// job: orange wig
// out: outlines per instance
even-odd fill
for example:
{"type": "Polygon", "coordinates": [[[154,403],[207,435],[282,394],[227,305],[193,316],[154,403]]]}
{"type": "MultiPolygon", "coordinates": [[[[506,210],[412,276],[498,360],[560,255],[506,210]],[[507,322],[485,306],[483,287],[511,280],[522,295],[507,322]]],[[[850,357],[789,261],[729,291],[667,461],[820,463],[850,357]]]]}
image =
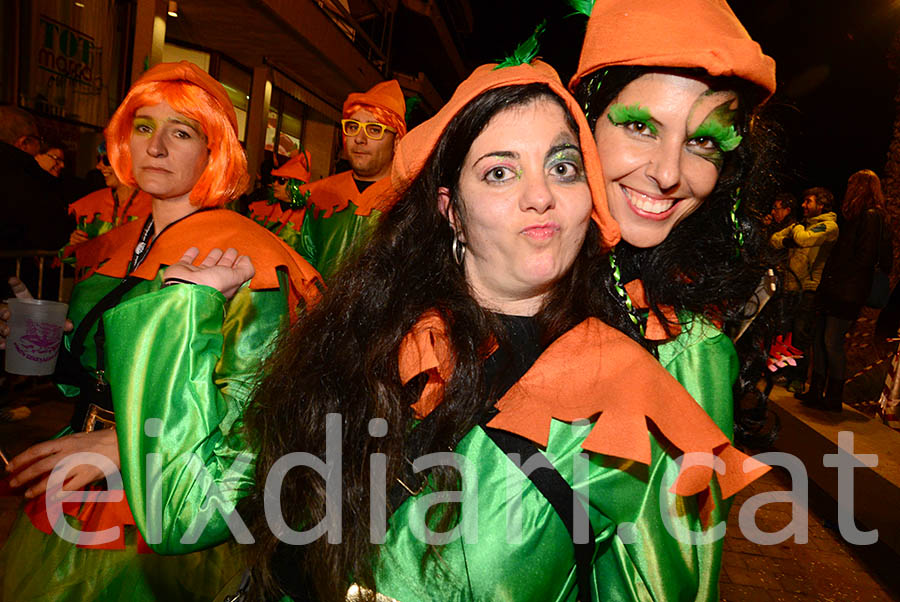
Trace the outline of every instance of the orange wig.
{"type": "Polygon", "coordinates": [[[120,181],[133,187],[137,186],[132,169],[130,142],[134,117],[138,109],[166,101],[175,111],[199,123],[206,137],[209,160],[206,168],[190,192],[190,200],[193,205],[203,208],[222,206],[245,191],[249,181],[246,158],[237,137],[234,125],[228,114],[232,107],[222,107],[221,101],[200,86],[185,80],[172,80],[156,81],[143,79],[134,85],[111,119],[106,130],[107,145],[110,162],[120,181]]]}
{"type": "Polygon", "coordinates": [[[395,141],[401,138],[407,133],[407,127],[404,119],[396,114],[395,112],[379,106],[359,102],[355,102],[345,106],[343,110],[343,118],[350,118],[356,111],[363,110],[367,111],[373,114],[378,122],[388,126],[396,131],[395,141]]]}

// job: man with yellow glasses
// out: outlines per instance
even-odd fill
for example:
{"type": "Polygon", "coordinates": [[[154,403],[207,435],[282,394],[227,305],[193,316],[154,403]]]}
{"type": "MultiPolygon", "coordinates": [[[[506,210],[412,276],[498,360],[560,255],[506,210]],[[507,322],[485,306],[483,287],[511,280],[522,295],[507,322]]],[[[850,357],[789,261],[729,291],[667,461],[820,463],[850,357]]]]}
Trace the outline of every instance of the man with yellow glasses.
{"type": "Polygon", "coordinates": [[[381,213],[387,210],[392,200],[390,173],[395,144],[406,132],[404,96],[397,80],[390,80],[376,85],[367,92],[350,94],[344,103],[341,122],[344,147],[351,169],[309,185],[311,209],[303,221],[299,251],[320,273],[326,281],[336,272],[341,263],[366,237],[376,224],[381,213]]]}

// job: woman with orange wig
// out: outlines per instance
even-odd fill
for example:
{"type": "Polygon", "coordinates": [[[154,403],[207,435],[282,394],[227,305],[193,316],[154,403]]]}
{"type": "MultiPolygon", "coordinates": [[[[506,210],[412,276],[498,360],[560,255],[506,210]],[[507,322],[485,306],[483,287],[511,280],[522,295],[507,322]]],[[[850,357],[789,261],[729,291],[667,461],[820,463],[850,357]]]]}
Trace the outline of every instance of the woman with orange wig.
{"type": "MultiPolygon", "coordinates": [[[[238,433],[257,367],[274,337],[300,306],[316,298],[318,274],[273,234],[221,206],[245,190],[247,163],[238,141],[235,111],[222,86],[192,63],[156,65],[137,82],[111,119],[106,133],[110,160],[120,180],[151,195],[152,213],[79,246],[76,261],[89,270],[74,290],[69,312],[71,321],[56,377],[62,392],[76,400],[72,423],[55,439],[30,448],[9,462],[10,484],[23,489],[27,503],[0,557],[6,567],[1,598],[12,600],[210,600],[241,567],[232,545],[224,544],[233,531],[240,541],[240,525],[230,517],[235,501],[251,486],[253,458],[238,433]]],[[[0,345],[8,331],[0,320],[0,345]]]]}

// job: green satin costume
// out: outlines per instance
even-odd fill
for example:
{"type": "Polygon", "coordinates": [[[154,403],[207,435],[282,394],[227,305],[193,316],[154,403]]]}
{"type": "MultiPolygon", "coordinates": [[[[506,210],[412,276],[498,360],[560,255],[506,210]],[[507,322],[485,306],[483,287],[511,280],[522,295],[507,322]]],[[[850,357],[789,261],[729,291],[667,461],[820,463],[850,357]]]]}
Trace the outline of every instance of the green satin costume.
{"type": "MultiPolygon", "coordinates": [[[[462,498],[460,528],[464,533],[471,525],[474,539],[459,538],[440,549],[440,559],[430,558],[423,564],[427,549],[420,536],[429,504],[436,503],[429,490],[407,499],[389,519],[389,527],[374,571],[377,593],[402,602],[436,601],[556,601],[575,602],[577,593],[573,543],[555,509],[479,426],[471,430],[453,450],[467,459],[471,469],[463,477],[463,494],[478,497],[462,498]]],[[[704,528],[700,521],[698,496],[680,497],[668,491],[679,471],[675,459],[681,452],[651,435],[651,461],[649,466],[596,453],[579,459],[580,482],[587,483],[588,510],[596,541],[590,599],[608,601],[717,601],[724,528],[731,501],[722,500],[718,482],[709,483],[715,506],[704,528]],[[689,531],[695,531],[700,539],[692,543],[689,531]]],[[[732,434],[731,386],[738,373],[737,356],[729,339],[702,319],[689,320],[678,337],[660,347],[659,361],[693,396],[723,432],[732,434]]],[[[575,486],[576,457],[593,425],[574,425],[554,419],[544,453],[570,485],[575,486]]],[[[571,356],[577,363],[578,349],[571,349],[571,356]]]]}
{"type": "Polygon", "coordinates": [[[252,214],[248,216],[263,227],[275,234],[299,254],[303,248],[301,243],[302,239],[301,232],[295,229],[292,222],[285,224],[278,221],[270,221],[265,218],[259,218],[252,214]]]}
{"type": "Polygon", "coordinates": [[[301,229],[299,245],[296,249],[322,276],[327,282],[340,266],[341,261],[351,254],[357,247],[365,242],[377,224],[382,212],[373,209],[369,215],[361,216],[356,214],[357,206],[351,202],[345,209],[335,212],[328,217],[323,217],[315,210],[308,210],[301,229]]]}
{"type": "MultiPolygon", "coordinates": [[[[138,534],[134,526],[126,526],[126,550],[83,549],[34,528],[26,516],[20,516],[0,559],[5,565],[4,600],[212,600],[228,580],[243,569],[236,545],[224,542],[231,535],[216,505],[230,511],[252,482],[252,464],[229,471],[244,446],[237,433],[259,364],[288,315],[285,281],[280,289],[252,290],[246,285],[229,301],[209,286],[176,285],[161,289],[162,269],[153,280],[139,282],[116,307],[104,313],[106,371],[113,396],[122,476],[129,505],[139,528],[157,553],[180,555],[139,554],[135,544],[138,534]],[[181,543],[180,539],[196,519],[209,515],[211,519],[194,544],[181,543]],[[148,494],[148,464],[159,468],[148,494]],[[162,523],[148,518],[148,505],[162,516],[162,523]],[[154,531],[160,534],[158,544],[151,538],[154,531]]],[[[75,286],[69,315],[76,327],[98,300],[122,280],[95,274],[75,286]]],[[[92,328],[81,361],[86,368],[93,368],[96,358],[92,328]]],[[[67,396],[78,393],[73,387],[62,387],[67,396]]],[[[71,345],[71,332],[64,343],[71,345]]]]}
{"type": "MultiPolygon", "coordinates": [[[[427,492],[408,500],[393,514],[376,573],[377,592],[403,602],[433,601],[510,601],[573,602],[577,596],[573,545],[565,527],[547,501],[478,426],[461,441],[455,451],[467,457],[477,469],[473,473],[478,495],[477,540],[463,545],[460,538],[441,549],[441,561],[426,563],[423,574],[421,560],[427,549],[407,525],[423,525],[427,492]],[[517,491],[521,493],[522,540],[507,543],[507,513],[517,491]]],[[[589,515],[597,541],[591,599],[607,601],[718,601],[718,581],[723,541],[695,545],[680,542],[667,532],[659,504],[669,509],[672,529],[701,531],[710,537],[713,527],[726,520],[731,501],[722,501],[716,482],[711,483],[716,505],[705,532],[700,523],[696,498],[681,498],[667,491],[678,472],[675,462],[656,438],[652,437],[652,462],[650,467],[590,453],[587,475],[590,504],[589,515]]],[[[737,375],[737,358],[730,340],[711,326],[695,319],[678,338],[660,347],[660,362],[691,394],[729,437],[733,431],[731,386],[737,375]]],[[[545,454],[570,485],[573,481],[573,460],[591,426],[575,426],[554,420],[545,454]]],[[[690,537],[682,531],[681,540],[690,537]]]]}

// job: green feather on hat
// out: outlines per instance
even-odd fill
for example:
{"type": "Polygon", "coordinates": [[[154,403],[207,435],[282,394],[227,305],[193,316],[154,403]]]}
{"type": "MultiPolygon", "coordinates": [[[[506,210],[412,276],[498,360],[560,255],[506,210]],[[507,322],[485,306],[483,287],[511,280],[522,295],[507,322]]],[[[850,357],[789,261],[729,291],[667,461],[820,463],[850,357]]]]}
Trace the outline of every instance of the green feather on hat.
{"type": "Polygon", "coordinates": [[[531,36],[517,46],[513,53],[501,61],[494,69],[495,70],[507,67],[531,63],[537,57],[539,50],[539,46],[538,37],[546,30],[546,20],[543,20],[535,29],[531,36]]]}

